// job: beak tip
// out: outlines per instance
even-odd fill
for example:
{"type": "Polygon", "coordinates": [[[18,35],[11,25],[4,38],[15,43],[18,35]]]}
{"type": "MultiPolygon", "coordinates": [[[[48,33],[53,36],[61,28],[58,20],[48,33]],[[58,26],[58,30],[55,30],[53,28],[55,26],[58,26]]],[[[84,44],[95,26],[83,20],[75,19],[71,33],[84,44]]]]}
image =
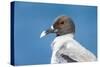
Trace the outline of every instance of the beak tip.
{"type": "Polygon", "coordinates": [[[40,38],[44,37],[46,35],[46,31],[43,31],[40,36],[40,38]]]}

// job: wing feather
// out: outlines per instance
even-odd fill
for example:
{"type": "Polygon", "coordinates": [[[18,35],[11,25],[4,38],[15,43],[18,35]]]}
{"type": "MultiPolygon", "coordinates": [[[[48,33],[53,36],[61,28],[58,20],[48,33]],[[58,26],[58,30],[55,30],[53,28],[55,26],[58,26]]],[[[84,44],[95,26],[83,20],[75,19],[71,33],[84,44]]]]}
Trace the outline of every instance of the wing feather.
{"type": "Polygon", "coordinates": [[[74,40],[73,41],[71,40],[72,41],[68,40],[70,41],[64,43],[63,46],[64,47],[60,49],[59,52],[60,53],[64,55],[71,57],[70,58],[80,62],[84,62],[85,60],[85,62],[90,61],[96,61],[96,59],[95,55],[81,45],[81,44],[74,40]]]}

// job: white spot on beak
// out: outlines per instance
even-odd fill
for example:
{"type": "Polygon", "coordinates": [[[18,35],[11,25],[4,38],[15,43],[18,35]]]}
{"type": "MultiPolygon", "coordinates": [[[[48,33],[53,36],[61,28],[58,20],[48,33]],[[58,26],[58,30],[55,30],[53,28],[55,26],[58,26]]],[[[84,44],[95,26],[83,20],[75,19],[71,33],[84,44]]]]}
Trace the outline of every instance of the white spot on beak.
{"type": "Polygon", "coordinates": [[[54,28],[52,25],[51,27],[52,31],[54,28]]]}
{"type": "Polygon", "coordinates": [[[40,38],[44,37],[46,35],[46,31],[43,31],[40,36],[40,38]]]}

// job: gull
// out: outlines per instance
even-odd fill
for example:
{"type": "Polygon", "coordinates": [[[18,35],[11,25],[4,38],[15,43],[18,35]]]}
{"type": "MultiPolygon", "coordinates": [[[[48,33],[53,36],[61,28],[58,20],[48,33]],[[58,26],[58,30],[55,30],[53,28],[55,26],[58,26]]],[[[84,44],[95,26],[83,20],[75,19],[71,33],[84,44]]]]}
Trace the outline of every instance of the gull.
{"type": "Polygon", "coordinates": [[[51,33],[56,34],[56,36],[52,43],[51,42],[52,53],[51,60],[51,64],[59,63],[63,63],[76,62],[85,62],[96,61],[96,56],[94,54],[84,47],[83,47],[81,43],[80,44],[77,40],[76,41],[74,37],[76,32],[75,31],[75,26],[74,22],[70,17],[66,16],[58,16],[54,22],[54,23],[50,28],[46,30],[41,33],[40,38],[41,38],[51,33]]]}

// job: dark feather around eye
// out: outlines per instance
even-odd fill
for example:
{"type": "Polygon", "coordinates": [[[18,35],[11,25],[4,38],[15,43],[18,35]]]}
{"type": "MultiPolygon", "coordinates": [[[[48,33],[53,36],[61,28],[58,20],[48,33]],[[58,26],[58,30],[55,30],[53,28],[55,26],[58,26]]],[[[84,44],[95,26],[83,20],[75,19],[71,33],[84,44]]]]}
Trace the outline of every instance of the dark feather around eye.
{"type": "Polygon", "coordinates": [[[59,24],[64,24],[64,21],[63,21],[59,24]]]}

